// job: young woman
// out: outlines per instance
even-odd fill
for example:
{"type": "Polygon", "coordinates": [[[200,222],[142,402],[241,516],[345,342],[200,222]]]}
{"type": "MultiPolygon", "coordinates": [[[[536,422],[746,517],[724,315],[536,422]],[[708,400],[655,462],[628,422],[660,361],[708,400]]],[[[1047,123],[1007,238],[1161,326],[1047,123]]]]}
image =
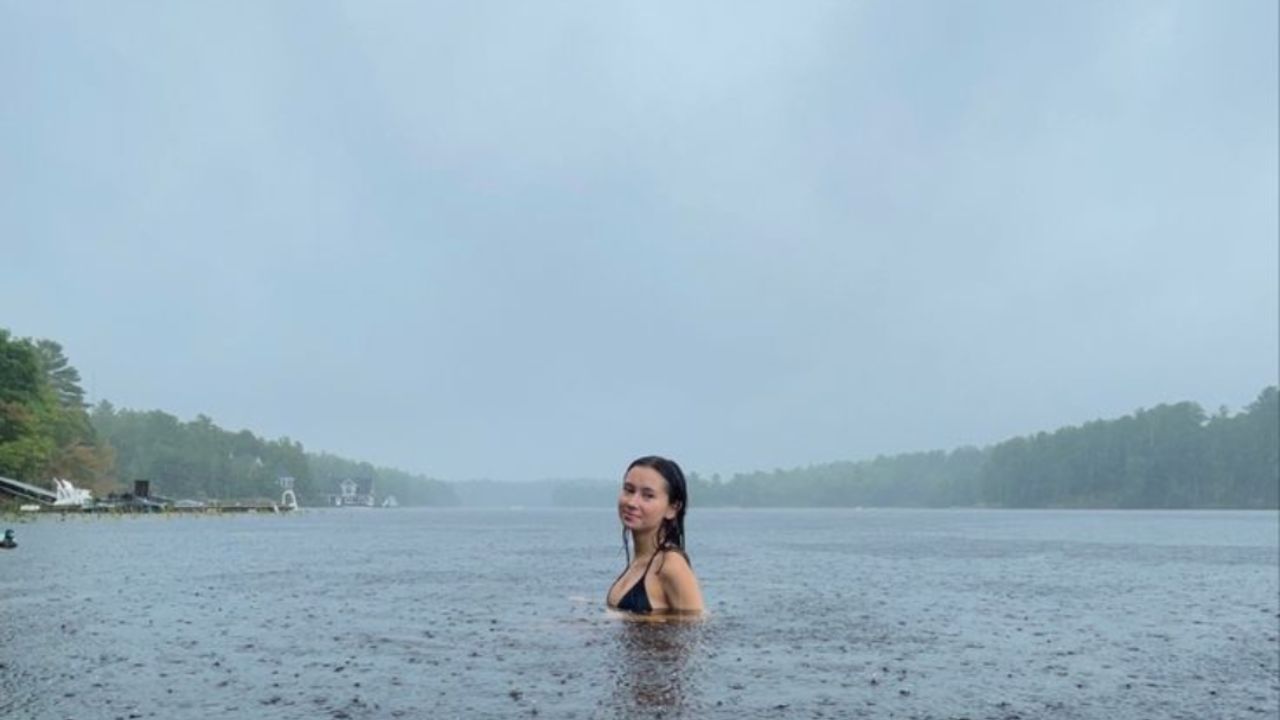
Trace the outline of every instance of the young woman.
{"type": "Polygon", "coordinates": [[[681,469],[674,461],[656,456],[646,456],[633,461],[626,471],[618,501],[618,512],[623,528],[623,539],[628,557],[628,565],[613,583],[606,596],[609,608],[643,614],[659,612],[696,613],[703,611],[703,602],[697,579],[684,548],[684,518],[688,505],[687,485],[681,469]],[[634,546],[634,558],[628,545],[628,536],[634,546]]]}

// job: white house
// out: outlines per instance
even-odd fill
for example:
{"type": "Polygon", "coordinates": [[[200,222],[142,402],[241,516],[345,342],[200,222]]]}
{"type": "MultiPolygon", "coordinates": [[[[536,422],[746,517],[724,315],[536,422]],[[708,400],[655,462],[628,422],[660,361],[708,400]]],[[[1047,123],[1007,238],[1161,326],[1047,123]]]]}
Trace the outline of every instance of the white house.
{"type": "Polygon", "coordinates": [[[340,494],[332,496],[335,506],[355,506],[374,507],[375,503],[374,498],[372,478],[363,478],[357,479],[349,478],[343,480],[339,486],[340,494]]]}

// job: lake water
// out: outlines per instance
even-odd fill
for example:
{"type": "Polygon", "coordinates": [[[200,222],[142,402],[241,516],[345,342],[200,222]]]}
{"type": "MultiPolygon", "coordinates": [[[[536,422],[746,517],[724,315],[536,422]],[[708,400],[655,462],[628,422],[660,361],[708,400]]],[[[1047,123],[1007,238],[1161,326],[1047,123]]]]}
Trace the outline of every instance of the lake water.
{"type": "Polygon", "coordinates": [[[603,609],[603,594],[624,563],[617,521],[610,510],[313,510],[285,516],[191,517],[47,517],[14,526],[20,548],[0,553],[0,718],[269,718],[632,717],[1107,718],[1273,718],[1280,703],[1280,519],[1276,512],[1179,512],[826,510],[695,510],[687,521],[690,551],[711,612],[701,624],[629,623],[603,609]]]}

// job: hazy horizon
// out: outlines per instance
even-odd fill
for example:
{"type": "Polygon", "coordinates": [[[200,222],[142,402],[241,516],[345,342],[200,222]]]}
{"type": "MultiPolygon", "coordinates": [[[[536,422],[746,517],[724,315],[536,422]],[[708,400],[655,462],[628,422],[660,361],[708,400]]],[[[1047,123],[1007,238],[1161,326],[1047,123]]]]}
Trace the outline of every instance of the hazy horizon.
{"type": "MultiPolygon", "coordinates": [[[[1191,398],[1173,399],[1138,408],[1112,416],[1090,418],[1052,428],[1035,428],[983,443],[943,447],[906,449],[892,453],[874,453],[857,457],[844,457],[816,460],[796,465],[747,468],[726,472],[713,468],[684,467],[685,472],[709,479],[717,474],[725,482],[734,475],[795,469],[807,466],[816,466],[848,462],[855,463],[870,462],[882,457],[938,452],[950,452],[971,448],[983,450],[1016,437],[1029,437],[1042,432],[1051,432],[1097,420],[1108,421],[1131,415],[1137,410],[1150,410],[1159,405],[1170,405],[1182,402],[1196,402],[1211,416],[1225,406],[1232,415],[1243,411],[1255,398],[1251,397],[1249,401],[1233,406],[1224,403],[1210,404],[1191,398]]],[[[453,484],[486,483],[502,484],[515,483],[615,483],[621,478],[622,468],[613,476],[584,476],[552,475],[504,479],[478,476],[455,478],[433,478],[453,484]]],[[[368,462],[378,467],[403,471],[404,469],[357,456],[343,456],[348,460],[368,462]]],[[[115,405],[115,410],[133,410],[145,412],[155,410],[166,411],[162,408],[123,408],[115,405]]],[[[248,430],[268,440],[277,439],[260,435],[252,428],[221,428],[233,432],[248,430]]],[[[307,453],[334,454],[326,450],[306,447],[307,453]]],[[[181,422],[194,421],[194,417],[178,417],[181,422]]]]}
{"type": "Polygon", "coordinates": [[[453,8],[360,3],[157,6],[0,3],[0,264],[0,328],[61,343],[94,403],[212,418],[219,426],[450,481],[615,477],[638,454],[667,454],[704,477],[978,445],[1184,400],[1239,410],[1280,377],[1280,40],[1275,2],[1233,3],[882,3],[534,5],[499,1],[453,8]]]}

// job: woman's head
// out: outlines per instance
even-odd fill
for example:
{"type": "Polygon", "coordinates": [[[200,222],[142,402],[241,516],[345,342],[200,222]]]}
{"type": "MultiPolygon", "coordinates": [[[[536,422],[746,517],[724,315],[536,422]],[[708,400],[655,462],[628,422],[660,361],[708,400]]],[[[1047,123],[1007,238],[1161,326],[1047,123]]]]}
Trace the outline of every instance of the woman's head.
{"type": "Polygon", "coordinates": [[[624,477],[623,488],[619,498],[619,514],[625,528],[634,533],[656,531],[655,546],[660,549],[684,549],[684,517],[688,507],[687,485],[683,472],[675,461],[658,456],[646,456],[634,460],[628,467],[624,477]]]}

